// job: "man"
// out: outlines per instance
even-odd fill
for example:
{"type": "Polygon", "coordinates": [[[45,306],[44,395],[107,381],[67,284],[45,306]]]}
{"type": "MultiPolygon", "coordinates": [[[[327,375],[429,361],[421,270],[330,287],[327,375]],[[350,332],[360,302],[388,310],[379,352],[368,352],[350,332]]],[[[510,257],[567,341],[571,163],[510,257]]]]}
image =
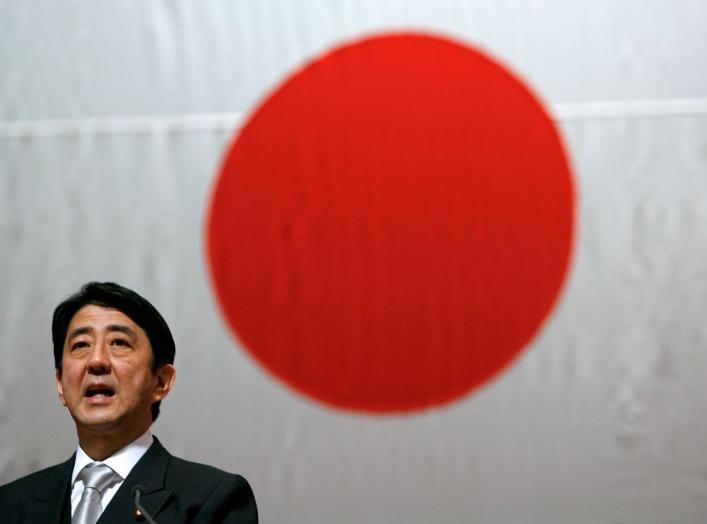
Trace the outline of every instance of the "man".
{"type": "Polygon", "coordinates": [[[0,487],[0,523],[115,524],[150,518],[163,523],[218,523],[257,524],[257,510],[252,491],[244,477],[173,457],[150,432],[151,423],[157,418],[161,401],[169,394],[175,379],[174,357],[175,345],[168,326],[157,310],[145,299],[133,291],[113,283],[88,283],[55,308],[52,327],[57,390],[60,400],[75,421],[79,443],[74,455],[67,461],[0,487]],[[143,516],[136,508],[136,495],[147,514],[143,516]]]}

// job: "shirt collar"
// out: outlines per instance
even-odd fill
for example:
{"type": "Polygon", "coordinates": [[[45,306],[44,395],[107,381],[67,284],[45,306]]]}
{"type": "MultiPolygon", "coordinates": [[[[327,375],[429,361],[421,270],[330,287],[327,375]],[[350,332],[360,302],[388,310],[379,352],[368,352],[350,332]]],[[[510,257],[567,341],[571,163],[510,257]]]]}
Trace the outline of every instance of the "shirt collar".
{"type": "Polygon", "coordinates": [[[138,438],[103,461],[95,461],[89,457],[79,445],[77,446],[76,455],[71,481],[73,485],[78,475],[85,466],[91,463],[101,463],[108,466],[119,475],[124,480],[135,465],[153,443],[153,438],[150,428],[138,438]]]}

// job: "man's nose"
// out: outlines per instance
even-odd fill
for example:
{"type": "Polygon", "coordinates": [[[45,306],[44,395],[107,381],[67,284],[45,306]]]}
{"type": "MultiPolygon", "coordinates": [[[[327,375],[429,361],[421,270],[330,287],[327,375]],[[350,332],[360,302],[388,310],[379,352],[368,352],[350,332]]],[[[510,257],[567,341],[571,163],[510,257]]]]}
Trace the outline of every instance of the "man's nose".
{"type": "Polygon", "coordinates": [[[108,357],[108,350],[105,344],[100,343],[93,347],[87,364],[89,373],[98,375],[110,373],[110,361],[108,357]]]}

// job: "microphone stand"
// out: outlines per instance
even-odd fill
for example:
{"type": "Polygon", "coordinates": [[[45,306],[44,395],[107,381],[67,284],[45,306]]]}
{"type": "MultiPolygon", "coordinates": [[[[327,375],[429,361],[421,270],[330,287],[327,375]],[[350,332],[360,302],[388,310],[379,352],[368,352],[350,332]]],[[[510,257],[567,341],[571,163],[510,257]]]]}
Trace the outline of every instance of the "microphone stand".
{"type": "Polygon", "coordinates": [[[146,520],[150,524],[157,524],[153,518],[149,514],[142,506],[140,503],[140,499],[142,494],[143,486],[137,485],[133,488],[132,493],[134,497],[135,511],[133,515],[134,519],[139,521],[146,520]]]}

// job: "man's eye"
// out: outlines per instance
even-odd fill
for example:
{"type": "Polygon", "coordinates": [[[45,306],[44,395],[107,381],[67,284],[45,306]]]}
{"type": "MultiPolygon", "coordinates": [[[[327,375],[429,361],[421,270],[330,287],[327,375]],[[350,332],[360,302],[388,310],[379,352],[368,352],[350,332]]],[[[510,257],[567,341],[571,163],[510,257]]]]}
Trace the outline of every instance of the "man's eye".
{"type": "Polygon", "coordinates": [[[78,349],[85,348],[89,346],[88,342],[84,341],[79,341],[72,344],[71,349],[78,349]]]}
{"type": "Polygon", "coordinates": [[[122,339],[114,339],[112,343],[113,345],[122,346],[128,346],[128,342],[122,339]]]}

